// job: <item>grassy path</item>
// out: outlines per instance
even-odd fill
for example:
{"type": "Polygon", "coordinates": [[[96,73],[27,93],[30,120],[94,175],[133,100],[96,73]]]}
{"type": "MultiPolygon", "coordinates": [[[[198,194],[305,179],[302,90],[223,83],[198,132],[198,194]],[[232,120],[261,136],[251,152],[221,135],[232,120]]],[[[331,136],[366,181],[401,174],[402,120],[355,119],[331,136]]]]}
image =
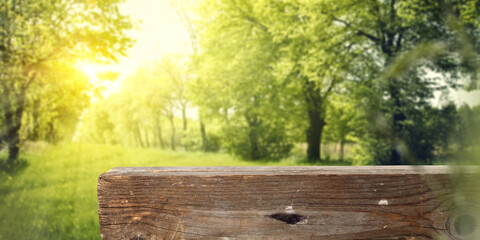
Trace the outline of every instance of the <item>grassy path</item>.
{"type": "Polygon", "coordinates": [[[225,154],[172,152],[149,149],[127,148],[116,146],[112,146],[81,144],[68,144],[70,145],[49,146],[23,155],[28,165],[21,171],[12,176],[0,171],[0,239],[100,239],[97,210],[96,193],[97,176],[113,167],[128,166],[235,166],[258,165],[299,165],[294,160],[284,160],[277,162],[254,162],[242,161],[225,154]]]}

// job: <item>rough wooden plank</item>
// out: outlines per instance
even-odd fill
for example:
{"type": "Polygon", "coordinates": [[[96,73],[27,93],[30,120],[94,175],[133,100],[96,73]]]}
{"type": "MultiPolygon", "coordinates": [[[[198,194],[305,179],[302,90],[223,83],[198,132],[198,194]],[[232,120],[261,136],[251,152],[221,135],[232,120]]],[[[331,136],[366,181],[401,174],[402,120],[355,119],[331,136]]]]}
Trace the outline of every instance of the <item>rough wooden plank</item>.
{"type": "Polygon", "coordinates": [[[179,167],[157,168],[115,168],[99,176],[98,187],[99,215],[102,238],[107,239],[397,239],[434,239],[442,236],[448,239],[461,239],[454,226],[457,217],[448,212],[451,192],[448,185],[448,168],[440,166],[404,167],[179,167]]]}

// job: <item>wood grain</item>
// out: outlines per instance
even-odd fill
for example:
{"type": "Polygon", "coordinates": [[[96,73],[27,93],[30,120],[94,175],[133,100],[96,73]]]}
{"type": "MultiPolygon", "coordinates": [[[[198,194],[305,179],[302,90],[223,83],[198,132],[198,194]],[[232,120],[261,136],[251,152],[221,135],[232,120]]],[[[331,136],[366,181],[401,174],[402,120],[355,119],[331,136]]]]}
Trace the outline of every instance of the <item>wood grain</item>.
{"type": "Polygon", "coordinates": [[[98,194],[100,229],[103,239],[394,239],[398,240],[417,239],[436,239],[442,236],[447,239],[463,239],[456,231],[454,214],[451,210],[451,195],[448,168],[439,166],[417,167],[368,167],[189,167],[143,168],[115,168],[100,176],[98,182],[98,194]]]}

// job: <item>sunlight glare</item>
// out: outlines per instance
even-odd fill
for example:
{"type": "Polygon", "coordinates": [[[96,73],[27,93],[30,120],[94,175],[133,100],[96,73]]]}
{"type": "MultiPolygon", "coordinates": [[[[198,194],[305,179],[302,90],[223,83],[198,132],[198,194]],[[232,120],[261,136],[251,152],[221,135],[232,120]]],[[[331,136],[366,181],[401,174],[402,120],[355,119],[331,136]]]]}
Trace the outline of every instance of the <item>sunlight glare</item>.
{"type": "Polygon", "coordinates": [[[117,79],[112,81],[100,78],[99,75],[103,73],[110,72],[119,72],[118,66],[108,65],[101,65],[88,62],[78,62],[78,67],[83,71],[88,78],[92,85],[104,88],[102,92],[102,96],[107,96],[119,90],[121,85],[121,80],[117,79]]]}
{"type": "Polygon", "coordinates": [[[101,73],[100,66],[98,65],[86,62],[80,62],[79,61],[78,66],[87,76],[92,84],[94,84],[98,83],[99,80],[97,75],[100,71],[101,73]]]}

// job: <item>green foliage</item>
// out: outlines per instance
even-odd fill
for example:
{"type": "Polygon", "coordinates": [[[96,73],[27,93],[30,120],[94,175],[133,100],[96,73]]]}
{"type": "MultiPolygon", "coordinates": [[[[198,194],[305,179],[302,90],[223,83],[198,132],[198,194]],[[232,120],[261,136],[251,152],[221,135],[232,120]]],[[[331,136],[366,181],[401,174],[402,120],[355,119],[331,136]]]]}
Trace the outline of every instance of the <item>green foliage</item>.
{"type": "Polygon", "coordinates": [[[47,141],[54,143],[61,141],[71,141],[74,135],[80,117],[83,111],[89,106],[91,97],[88,93],[95,90],[94,86],[89,82],[87,76],[80,72],[74,64],[67,62],[57,62],[51,65],[42,75],[38,75],[37,84],[31,86],[30,93],[27,97],[21,132],[24,140],[37,141],[47,141]]]}
{"type": "MultiPolygon", "coordinates": [[[[359,138],[364,135],[365,115],[358,107],[358,104],[355,104],[355,98],[350,95],[351,91],[345,89],[343,93],[338,93],[332,97],[332,99],[328,106],[325,130],[323,137],[324,142],[335,143],[340,143],[340,160],[344,160],[344,148],[345,144],[358,142],[359,138]]],[[[359,153],[353,153],[356,155],[359,153]]]]}
{"type": "Polygon", "coordinates": [[[200,132],[198,129],[191,128],[186,131],[182,137],[182,145],[189,151],[202,151],[203,149],[203,144],[200,132]]]}
{"type": "Polygon", "coordinates": [[[185,97],[185,84],[189,79],[184,66],[183,59],[179,56],[165,56],[162,60],[140,68],[137,72],[123,81],[123,88],[118,92],[108,96],[93,104],[82,120],[82,126],[79,130],[79,140],[107,144],[122,144],[126,146],[152,147],[165,148],[168,142],[171,148],[175,149],[177,145],[183,141],[186,149],[195,145],[194,139],[183,132],[187,131],[188,121],[186,114],[189,100],[185,97]],[[189,139],[182,140],[183,135],[189,139]],[[181,117],[181,123],[178,122],[181,117]]]}
{"type": "Polygon", "coordinates": [[[191,151],[217,152],[220,150],[221,146],[221,139],[217,134],[210,132],[207,135],[207,140],[206,145],[205,147],[201,136],[201,132],[196,128],[189,128],[184,134],[182,138],[182,144],[185,148],[186,150],[191,151]]]}
{"type": "Polygon", "coordinates": [[[0,139],[8,144],[9,150],[9,161],[15,161],[18,155],[21,136],[20,131],[29,121],[34,125],[31,130],[32,138],[39,138],[38,124],[45,122],[49,129],[45,134],[52,143],[73,134],[58,129],[73,129],[74,122],[88,101],[85,92],[90,89],[85,80],[71,85],[70,81],[80,78],[67,76],[64,84],[65,73],[60,68],[75,74],[73,69],[74,59],[94,59],[98,61],[108,61],[115,60],[118,55],[124,54],[130,43],[130,39],[124,36],[124,31],[132,27],[129,19],[119,13],[117,4],[121,1],[116,0],[84,1],[71,0],[65,1],[27,0],[25,1],[0,1],[0,59],[0,90],[1,98],[0,105],[3,109],[0,113],[0,139]],[[28,109],[32,110],[32,121],[25,119],[28,109]],[[76,85],[76,92],[71,94],[63,91],[69,91],[72,85],[76,85]],[[39,108],[50,108],[39,117],[39,108]],[[45,99],[46,95],[53,98],[45,99]]]}
{"type": "Polygon", "coordinates": [[[306,140],[308,158],[314,160],[320,157],[321,140],[341,142],[357,141],[374,156],[374,162],[386,164],[404,164],[415,158],[430,163],[437,145],[446,145],[446,133],[431,133],[436,125],[445,124],[453,125],[449,116],[439,117],[440,113],[432,109],[431,102],[435,91],[450,87],[457,88],[463,84],[474,85],[476,77],[476,60],[478,36],[478,18],[473,17],[478,11],[478,5],[463,1],[330,1],[213,1],[205,0],[192,7],[197,14],[193,23],[200,50],[194,57],[197,77],[190,86],[192,101],[209,114],[211,119],[222,119],[225,145],[232,152],[244,157],[255,158],[262,154],[254,154],[259,137],[270,131],[274,137],[265,137],[271,141],[283,141],[287,143],[306,140]],[[350,102],[343,104],[331,98],[335,93],[342,97],[352,93],[350,102]],[[285,134],[282,138],[275,132],[282,127],[285,134]],[[381,127],[368,128],[368,122],[376,124],[381,127]],[[445,83],[433,76],[432,72],[440,75],[445,83]],[[277,123],[271,116],[283,119],[277,123]],[[360,112],[360,108],[367,109],[365,113],[360,112]],[[424,110],[427,118],[421,116],[424,110]]]}
{"type": "Polygon", "coordinates": [[[370,149],[368,148],[374,144],[369,144],[362,141],[360,144],[355,146],[352,150],[351,165],[356,166],[375,165],[374,159],[375,153],[375,149],[370,149]]]}
{"type": "Polygon", "coordinates": [[[120,142],[120,140],[116,133],[115,124],[119,121],[114,121],[111,114],[109,105],[106,101],[102,99],[92,105],[87,111],[83,113],[82,118],[80,121],[79,126],[76,130],[78,131],[75,137],[74,141],[84,141],[93,143],[108,144],[116,144],[120,142]]]}
{"type": "Polygon", "coordinates": [[[274,159],[276,160],[288,157],[293,144],[286,139],[284,128],[280,126],[257,125],[248,127],[246,132],[244,127],[230,125],[228,128],[224,129],[225,136],[223,141],[226,149],[230,152],[244,159],[256,160],[265,159],[274,159]]]}
{"type": "MultiPolygon", "coordinates": [[[[433,126],[448,123],[431,108],[432,93],[439,89],[450,87],[456,88],[470,79],[474,83],[477,74],[472,60],[478,55],[478,49],[472,48],[479,38],[478,31],[472,28],[472,18],[467,17],[468,21],[458,20],[477,7],[461,1],[341,1],[323,1],[317,3],[337,26],[343,29],[339,35],[349,36],[354,55],[358,54],[354,61],[359,61],[360,67],[355,67],[356,71],[349,74],[356,85],[356,95],[367,111],[367,118],[374,127],[365,132],[369,134],[360,141],[368,148],[377,163],[387,164],[430,163],[436,146],[439,141],[433,126]],[[436,73],[443,77],[445,84],[440,81],[431,73],[436,73]],[[359,11],[351,11],[352,7],[359,11]],[[421,115],[428,115],[428,119],[421,115]]],[[[449,125],[445,129],[453,129],[449,125]]]]}
{"type": "MultiPolygon", "coordinates": [[[[231,151],[244,157],[252,158],[275,157],[286,154],[298,132],[310,132],[315,128],[314,134],[308,140],[321,139],[327,97],[337,83],[341,81],[340,72],[347,58],[339,57],[344,48],[332,48],[336,44],[342,44],[342,38],[332,38],[328,41],[320,41],[318,34],[324,34],[326,38],[335,32],[322,31],[326,20],[315,14],[315,9],[306,4],[290,1],[285,2],[271,1],[242,1],[238,2],[226,1],[203,1],[197,9],[200,20],[194,24],[199,33],[200,45],[203,51],[196,59],[199,64],[199,75],[194,86],[194,102],[202,107],[213,110],[215,118],[224,119],[224,128],[230,129],[229,134],[234,134],[235,138],[228,137],[224,138],[231,151]],[[257,142],[265,142],[264,146],[278,146],[273,150],[269,150],[264,153],[257,152],[257,142]],[[270,136],[259,139],[267,131],[270,136]],[[327,72],[325,66],[331,66],[327,72]],[[299,130],[297,126],[306,126],[299,130]],[[268,143],[264,141],[277,141],[268,143]]],[[[316,146],[318,154],[320,144],[316,146]]]]}
{"type": "Polygon", "coordinates": [[[455,105],[451,104],[439,109],[433,108],[429,106],[422,109],[414,109],[407,113],[409,121],[404,123],[405,130],[401,134],[407,148],[409,152],[408,154],[413,154],[408,158],[411,160],[410,164],[432,164],[434,157],[434,151],[447,150],[450,139],[456,124],[455,119],[457,114],[455,105]]]}
{"type": "Polygon", "coordinates": [[[208,133],[207,136],[208,141],[207,142],[205,146],[203,146],[205,152],[217,152],[220,150],[221,146],[221,138],[217,135],[213,133],[208,133]]]}

